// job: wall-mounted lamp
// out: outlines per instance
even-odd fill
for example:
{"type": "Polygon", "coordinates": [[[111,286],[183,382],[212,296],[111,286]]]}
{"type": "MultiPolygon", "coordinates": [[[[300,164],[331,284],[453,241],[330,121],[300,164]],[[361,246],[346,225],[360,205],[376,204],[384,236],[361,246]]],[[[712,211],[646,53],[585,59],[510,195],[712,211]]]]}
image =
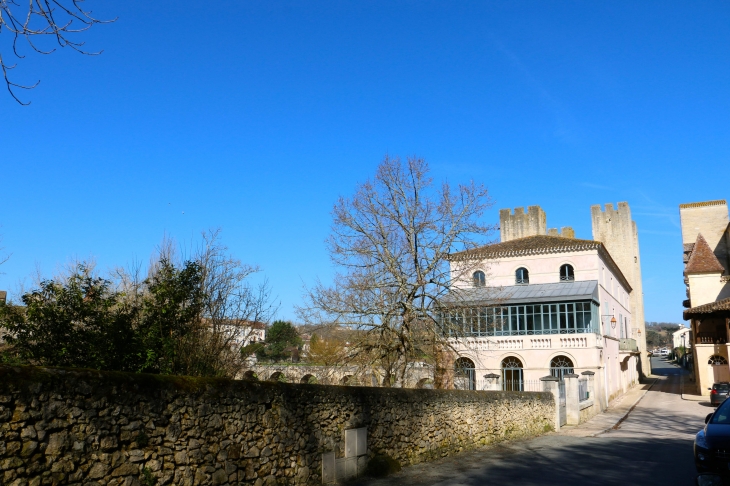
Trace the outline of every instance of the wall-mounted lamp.
{"type": "Polygon", "coordinates": [[[611,322],[611,327],[615,329],[617,321],[615,317],[615,316],[611,318],[610,324],[611,322]]]}

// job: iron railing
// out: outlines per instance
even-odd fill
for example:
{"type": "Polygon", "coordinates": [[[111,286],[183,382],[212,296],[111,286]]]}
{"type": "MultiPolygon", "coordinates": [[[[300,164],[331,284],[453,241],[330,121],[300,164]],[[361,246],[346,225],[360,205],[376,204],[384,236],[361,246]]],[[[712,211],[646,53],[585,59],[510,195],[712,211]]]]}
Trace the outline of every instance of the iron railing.
{"type": "Polygon", "coordinates": [[[544,390],[543,383],[539,380],[506,380],[502,382],[502,390],[507,391],[519,391],[540,392],[544,390]]]}

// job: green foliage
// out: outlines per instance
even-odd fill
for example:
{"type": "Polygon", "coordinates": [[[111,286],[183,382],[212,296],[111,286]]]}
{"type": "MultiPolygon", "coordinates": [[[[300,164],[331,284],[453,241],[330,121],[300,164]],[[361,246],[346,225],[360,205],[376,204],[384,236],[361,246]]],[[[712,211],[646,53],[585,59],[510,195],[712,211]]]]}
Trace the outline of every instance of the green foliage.
{"type": "Polygon", "coordinates": [[[163,259],[154,275],[147,281],[148,293],[143,302],[143,316],[139,330],[140,337],[145,355],[141,371],[168,374],[177,374],[187,371],[190,355],[184,354],[189,340],[199,326],[202,315],[204,296],[201,285],[202,281],[201,266],[195,262],[187,261],[182,269],[177,268],[167,260],[163,259]]]}
{"type": "Polygon", "coordinates": [[[276,320],[268,330],[264,346],[256,351],[257,358],[266,361],[276,362],[290,359],[294,356],[298,356],[298,351],[302,345],[302,341],[296,329],[291,322],[276,320]]]}
{"type": "Polygon", "coordinates": [[[240,351],[243,359],[247,358],[259,353],[262,352],[265,346],[264,343],[258,342],[254,342],[242,347],[240,351]]]}
{"type": "Polygon", "coordinates": [[[139,345],[133,328],[138,309],[120,302],[120,295],[111,289],[110,282],[90,275],[87,268],[82,265],[77,268],[77,272],[62,283],[54,281],[42,281],[39,288],[23,295],[22,300],[26,306],[0,305],[0,325],[7,333],[5,339],[14,352],[14,359],[32,364],[128,371],[135,370],[139,364],[130,351],[139,345]]]}
{"type": "Polygon", "coordinates": [[[646,336],[647,346],[649,349],[656,348],[661,348],[665,347],[671,349],[673,346],[673,339],[672,334],[681,328],[680,324],[661,322],[646,322],[646,336]]]}
{"type": "Polygon", "coordinates": [[[92,275],[85,265],[79,265],[74,274],[62,281],[48,280],[41,282],[40,287],[22,296],[23,306],[0,304],[0,327],[6,332],[5,339],[10,348],[2,351],[1,362],[107,370],[176,374],[212,375],[203,355],[195,352],[196,344],[195,335],[200,333],[203,303],[200,266],[194,262],[186,262],[181,269],[162,259],[151,277],[144,282],[146,291],[138,298],[133,298],[113,289],[110,281],[92,275]]]}
{"type": "Polygon", "coordinates": [[[142,480],[141,482],[142,486],[154,486],[157,484],[158,480],[152,473],[149,467],[144,467],[142,470],[142,480]]]}

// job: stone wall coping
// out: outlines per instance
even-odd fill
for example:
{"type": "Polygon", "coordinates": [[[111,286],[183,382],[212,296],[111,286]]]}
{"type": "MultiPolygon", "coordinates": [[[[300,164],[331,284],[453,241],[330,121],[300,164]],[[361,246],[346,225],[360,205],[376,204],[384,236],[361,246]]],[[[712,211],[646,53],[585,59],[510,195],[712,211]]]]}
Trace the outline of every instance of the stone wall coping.
{"type": "Polygon", "coordinates": [[[595,375],[595,372],[591,371],[585,371],[580,374],[582,375],[591,376],[595,375]]]}
{"type": "Polygon", "coordinates": [[[549,376],[547,376],[540,378],[540,381],[554,381],[556,382],[560,380],[558,378],[551,375],[549,376]]]}

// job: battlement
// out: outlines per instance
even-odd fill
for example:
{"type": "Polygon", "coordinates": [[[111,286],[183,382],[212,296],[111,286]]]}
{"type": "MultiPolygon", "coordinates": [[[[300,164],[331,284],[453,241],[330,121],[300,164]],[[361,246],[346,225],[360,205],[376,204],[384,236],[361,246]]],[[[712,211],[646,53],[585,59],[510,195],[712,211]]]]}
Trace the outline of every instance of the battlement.
{"type": "Polygon", "coordinates": [[[563,227],[559,230],[556,228],[550,228],[546,231],[548,236],[554,236],[568,238],[575,239],[575,230],[571,227],[563,227]]]}
{"type": "Polygon", "coordinates": [[[504,242],[523,237],[538,235],[545,235],[547,231],[546,222],[546,215],[543,209],[539,206],[529,206],[526,213],[524,207],[515,208],[514,214],[511,209],[500,209],[500,227],[501,241],[504,242]]]}
{"type": "Polygon", "coordinates": [[[680,204],[680,209],[686,209],[703,207],[714,206],[726,206],[727,204],[726,200],[716,200],[700,202],[692,203],[688,203],[680,204]]]}

